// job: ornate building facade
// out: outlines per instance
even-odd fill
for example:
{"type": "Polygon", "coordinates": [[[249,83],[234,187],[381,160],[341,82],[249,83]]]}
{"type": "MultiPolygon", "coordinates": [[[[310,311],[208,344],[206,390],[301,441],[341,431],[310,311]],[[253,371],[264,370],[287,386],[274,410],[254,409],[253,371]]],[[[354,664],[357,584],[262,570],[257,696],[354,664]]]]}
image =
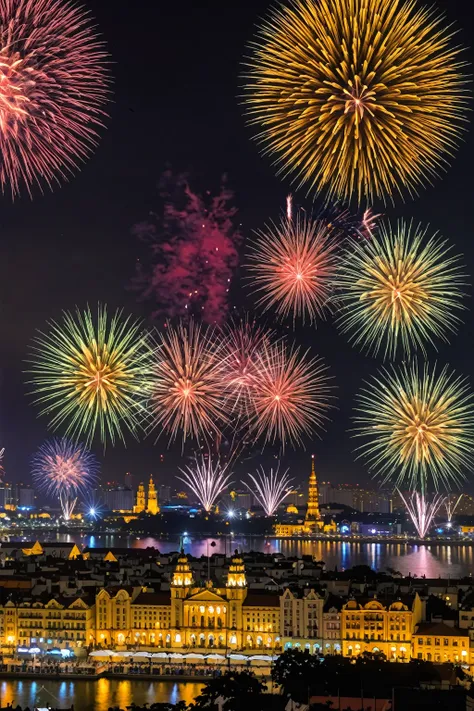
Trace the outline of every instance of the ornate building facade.
{"type": "Polygon", "coordinates": [[[412,641],[415,628],[421,621],[423,612],[422,603],[417,593],[413,595],[395,599],[391,601],[372,598],[364,600],[358,599],[352,599],[343,605],[341,613],[341,632],[342,652],[344,656],[356,656],[366,651],[373,653],[381,652],[390,660],[408,660],[413,656],[412,641]]]}
{"type": "Polygon", "coordinates": [[[96,632],[95,645],[116,647],[137,646],[180,649],[184,648],[221,649],[260,649],[277,650],[281,648],[280,625],[280,604],[278,594],[248,592],[243,559],[236,553],[232,558],[224,587],[215,587],[209,580],[204,588],[196,583],[186,555],[180,554],[172,579],[169,592],[147,593],[138,588],[104,589],[98,594],[96,604],[96,632]]]}

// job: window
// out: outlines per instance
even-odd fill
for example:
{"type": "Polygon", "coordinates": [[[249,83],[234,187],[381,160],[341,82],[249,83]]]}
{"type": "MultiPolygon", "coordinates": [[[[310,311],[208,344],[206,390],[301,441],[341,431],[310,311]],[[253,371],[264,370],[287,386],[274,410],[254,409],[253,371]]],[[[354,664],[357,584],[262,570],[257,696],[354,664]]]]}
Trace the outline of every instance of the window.
{"type": "Polygon", "coordinates": [[[418,643],[421,647],[423,644],[423,639],[421,638],[418,639],[418,643]]]}
{"type": "Polygon", "coordinates": [[[448,638],[444,638],[444,645],[447,646],[449,645],[449,640],[448,638]]]}

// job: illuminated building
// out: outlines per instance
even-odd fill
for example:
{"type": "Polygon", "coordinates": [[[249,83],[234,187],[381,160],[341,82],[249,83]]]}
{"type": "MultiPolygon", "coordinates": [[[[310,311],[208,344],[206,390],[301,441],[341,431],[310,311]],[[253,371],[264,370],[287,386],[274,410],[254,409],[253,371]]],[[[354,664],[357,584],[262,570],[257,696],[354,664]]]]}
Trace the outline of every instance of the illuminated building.
{"type": "Polygon", "coordinates": [[[329,595],[324,604],[323,613],[323,650],[324,654],[341,654],[341,618],[342,598],[334,595],[329,595]]]}
{"type": "Polygon", "coordinates": [[[64,597],[51,599],[45,603],[38,600],[19,602],[8,601],[0,608],[0,612],[3,618],[3,643],[14,649],[18,647],[36,647],[42,650],[54,647],[61,649],[71,649],[77,653],[77,649],[94,643],[95,621],[95,605],[81,598],[68,598],[64,597]]]}
{"type": "Polygon", "coordinates": [[[284,648],[295,646],[308,649],[312,652],[322,652],[323,614],[324,599],[312,590],[305,594],[301,591],[294,593],[287,589],[280,598],[280,631],[284,648]]]}
{"type": "Polygon", "coordinates": [[[133,512],[138,514],[144,512],[146,509],[146,496],[144,484],[140,483],[137,490],[136,497],[136,502],[133,508],[133,512]]]}
{"type": "Polygon", "coordinates": [[[415,628],[420,622],[422,618],[422,603],[417,593],[403,599],[397,599],[390,602],[373,598],[362,600],[351,599],[343,605],[341,612],[341,629],[342,651],[344,656],[353,657],[365,652],[375,653],[380,652],[386,655],[387,659],[394,661],[409,660],[412,656],[412,638],[415,628]]]}
{"type": "Polygon", "coordinates": [[[232,557],[225,587],[216,587],[209,580],[205,587],[197,585],[186,555],[182,553],[179,557],[171,581],[170,590],[153,593],[142,592],[141,588],[123,587],[102,589],[96,597],[96,644],[105,648],[132,645],[151,647],[221,649],[280,649],[280,602],[277,594],[248,591],[243,560],[237,553],[232,557]]]}
{"type": "Polygon", "coordinates": [[[157,515],[160,511],[157,493],[152,476],[150,476],[148,487],[147,510],[146,508],[148,514],[157,515]]]}
{"type": "Polygon", "coordinates": [[[430,623],[426,622],[418,625],[414,632],[413,639],[413,657],[427,661],[438,663],[445,663],[447,662],[456,663],[460,662],[469,663],[469,631],[466,629],[455,628],[441,622],[430,623]]]}

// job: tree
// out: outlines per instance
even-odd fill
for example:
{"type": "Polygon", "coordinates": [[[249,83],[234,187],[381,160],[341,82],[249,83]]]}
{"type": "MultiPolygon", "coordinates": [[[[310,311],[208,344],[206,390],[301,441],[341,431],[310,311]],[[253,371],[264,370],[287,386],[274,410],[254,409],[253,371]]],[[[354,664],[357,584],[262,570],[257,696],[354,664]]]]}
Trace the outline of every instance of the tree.
{"type": "Polygon", "coordinates": [[[308,702],[308,698],[312,687],[321,679],[321,667],[322,663],[318,657],[310,654],[307,650],[303,651],[296,649],[287,649],[275,662],[272,672],[272,678],[274,682],[280,686],[284,694],[297,703],[308,702]]]}
{"type": "Polygon", "coordinates": [[[251,673],[245,672],[228,672],[207,682],[200,695],[195,699],[195,703],[191,705],[190,709],[205,709],[209,711],[217,707],[217,701],[221,699],[220,708],[224,711],[262,711],[262,694],[268,688],[251,673]]]}

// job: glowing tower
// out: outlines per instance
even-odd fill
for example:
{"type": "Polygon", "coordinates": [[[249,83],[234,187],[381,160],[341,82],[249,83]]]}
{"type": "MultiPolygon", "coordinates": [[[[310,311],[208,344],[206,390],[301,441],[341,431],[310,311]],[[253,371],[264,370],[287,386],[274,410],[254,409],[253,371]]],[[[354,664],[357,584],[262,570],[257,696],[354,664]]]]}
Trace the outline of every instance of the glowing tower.
{"type": "Polygon", "coordinates": [[[147,513],[154,515],[159,514],[160,510],[157,493],[152,476],[150,476],[148,488],[148,496],[147,513]]]}
{"type": "Polygon", "coordinates": [[[323,526],[323,522],[321,518],[319,506],[319,493],[315,467],[314,455],[312,455],[312,466],[309,480],[308,499],[307,509],[304,526],[311,528],[317,527],[320,528],[323,526]]]}
{"type": "Polygon", "coordinates": [[[140,483],[137,490],[136,498],[136,502],[134,508],[134,513],[142,513],[146,508],[146,497],[144,484],[140,483]]]}

